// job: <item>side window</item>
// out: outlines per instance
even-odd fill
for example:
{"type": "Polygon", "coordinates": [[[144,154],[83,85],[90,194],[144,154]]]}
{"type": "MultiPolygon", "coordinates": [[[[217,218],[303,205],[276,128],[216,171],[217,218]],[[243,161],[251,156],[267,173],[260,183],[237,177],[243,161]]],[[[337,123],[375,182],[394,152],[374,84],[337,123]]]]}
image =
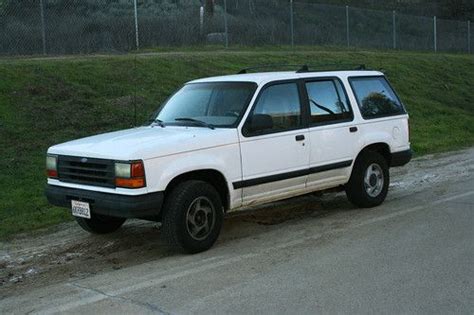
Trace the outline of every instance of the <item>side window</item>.
{"type": "Polygon", "coordinates": [[[285,83],[270,86],[266,88],[261,94],[254,109],[249,118],[247,128],[249,132],[254,134],[270,132],[282,131],[296,128],[301,125],[302,121],[301,116],[301,108],[298,88],[296,83],[285,83]]]}
{"type": "Polygon", "coordinates": [[[384,77],[363,77],[359,78],[355,77],[350,79],[351,84],[359,106],[363,118],[368,119],[401,114],[405,113],[404,109],[394,92],[384,77]]]}
{"type": "Polygon", "coordinates": [[[306,85],[310,106],[310,122],[315,123],[330,122],[344,120],[352,118],[352,113],[342,86],[339,81],[331,80],[320,80],[322,81],[307,82],[306,85]]]}

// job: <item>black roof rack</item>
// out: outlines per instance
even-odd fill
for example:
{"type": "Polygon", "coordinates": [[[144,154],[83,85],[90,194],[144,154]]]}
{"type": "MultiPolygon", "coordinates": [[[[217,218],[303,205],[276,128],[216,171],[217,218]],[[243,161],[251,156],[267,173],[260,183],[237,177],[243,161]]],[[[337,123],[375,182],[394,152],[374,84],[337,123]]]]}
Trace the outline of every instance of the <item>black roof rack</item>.
{"type": "Polygon", "coordinates": [[[280,67],[280,68],[284,67],[289,68],[304,67],[304,65],[286,64],[267,64],[263,65],[259,65],[251,67],[241,69],[238,73],[239,74],[244,74],[251,70],[264,69],[269,69],[276,68],[280,67]]]}
{"type": "Polygon", "coordinates": [[[304,65],[304,66],[295,72],[299,73],[309,72],[320,71],[327,71],[348,70],[367,70],[365,64],[353,64],[333,63],[335,64],[331,64],[309,65],[304,65]]]}
{"type": "Polygon", "coordinates": [[[307,65],[279,64],[274,64],[260,65],[252,67],[245,68],[240,70],[237,74],[244,74],[251,70],[264,69],[268,69],[286,67],[298,68],[295,73],[301,73],[319,71],[325,71],[348,70],[368,70],[364,64],[342,64],[333,63],[335,64],[330,64],[310,65],[312,66],[307,65]],[[329,68],[333,66],[335,68],[329,68]]]}

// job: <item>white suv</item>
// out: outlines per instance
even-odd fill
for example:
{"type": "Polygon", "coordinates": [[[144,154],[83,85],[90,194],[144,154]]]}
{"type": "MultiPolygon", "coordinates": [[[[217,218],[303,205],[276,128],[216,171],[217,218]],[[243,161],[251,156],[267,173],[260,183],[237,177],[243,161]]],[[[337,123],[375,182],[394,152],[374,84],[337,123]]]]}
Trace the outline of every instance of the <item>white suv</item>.
{"type": "Polygon", "coordinates": [[[218,237],[225,213],[260,204],[336,187],[344,188],[350,201],[359,207],[372,207],[381,204],[386,197],[389,184],[389,168],[406,164],[411,158],[407,112],[383,74],[376,71],[343,71],[311,72],[305,66],[298,72],[282,72],[247,73],[194,80],[184,85],[162,105],[146,126],[98,135],[53,146],[47,152],[48,183],[46,193],[49,203],[70,208],[82,228],[92,233],[108,233],[117,230],[128,217],[162,222],[162,234],[168,243],[191,253],[199,252],[210,248],[218,237]]]}

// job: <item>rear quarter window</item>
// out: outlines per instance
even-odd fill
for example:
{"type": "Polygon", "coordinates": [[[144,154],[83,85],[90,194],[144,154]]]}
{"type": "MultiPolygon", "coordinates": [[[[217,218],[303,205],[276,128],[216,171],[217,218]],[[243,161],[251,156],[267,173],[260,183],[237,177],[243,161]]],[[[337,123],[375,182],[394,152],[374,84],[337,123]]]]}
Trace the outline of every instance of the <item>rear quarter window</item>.
{"type": "Polygon", "coordinates": [[[352,88],[358,103],[359,108],[364,119],[369,119],[404,114],[406,113],[402,104],[385,77],[380,76],[376,77],[353,77],[349,79],[352,88]]]}

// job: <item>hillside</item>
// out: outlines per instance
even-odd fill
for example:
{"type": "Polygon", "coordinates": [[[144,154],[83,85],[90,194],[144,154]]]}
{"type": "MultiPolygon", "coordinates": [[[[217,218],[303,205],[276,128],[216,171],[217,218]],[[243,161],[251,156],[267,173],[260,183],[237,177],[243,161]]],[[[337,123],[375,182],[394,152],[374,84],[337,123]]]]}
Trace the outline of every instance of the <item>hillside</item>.
{"type": "Polygon", "coordinates": [[[456,149],[474,144],[474,57],[464,55],[439,55],[419,53],[353,51],[314,51],[303,49],[298,54],[282,50],[263,51],[191,52],[133,56],[134,55],[48,59],[5,59],[0,62],[0,170],[0,239],[15,233],[46,226],[70,219],[69,211],[48,206],[43,194],[45,182],[44,167],[46,149],[53,144],[89,135],[131,126],[134,119],[133,102],[138,105],[137,120],[142,121],[175,89],[188,80],[204,76],[232,73],[243,67],[257,64],[280,63],[304,64],[364,63],[375,69],[383,68],[410,112],[411,137],[414,150],[417,155],[456,149]]]}

